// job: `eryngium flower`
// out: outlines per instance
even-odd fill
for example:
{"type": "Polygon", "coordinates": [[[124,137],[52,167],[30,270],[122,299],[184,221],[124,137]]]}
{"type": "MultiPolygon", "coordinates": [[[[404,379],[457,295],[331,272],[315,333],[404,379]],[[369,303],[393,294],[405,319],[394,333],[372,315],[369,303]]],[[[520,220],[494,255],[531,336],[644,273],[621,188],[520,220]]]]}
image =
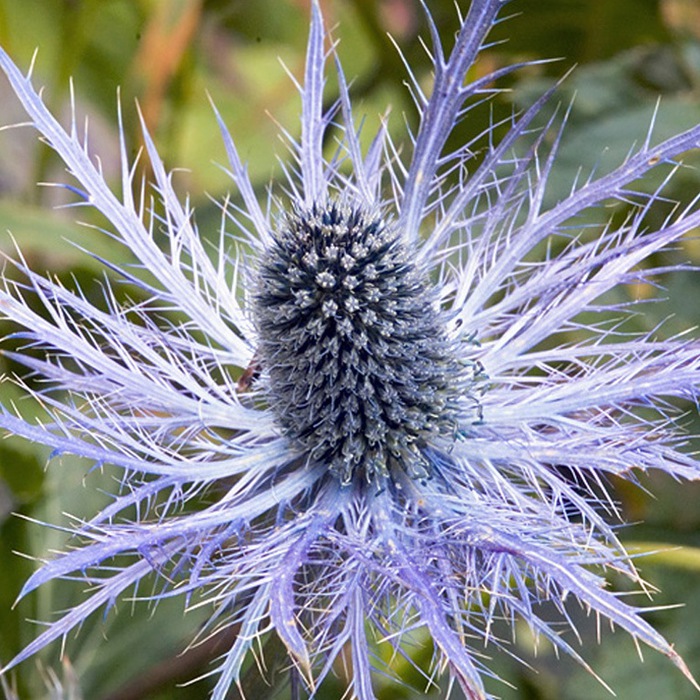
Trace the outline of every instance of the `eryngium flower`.
{"type": "Polygon", "coordinates": [[[301,139],[290,142],[294,159],[268,210],[261,208],[230,135],[219,120],[239,204],[225,207],[220,246],[212,257],[199,240],[192,211],[179,199],[149,136],[143,133],[160,204],[151,211],[132,196],[134,171],[123,142],[121,193],[109,189],[73,122],[66,132],[48,111],[29,81],[3,53],[0,62],[37,131],[63,159],[76,182],[70,186],[109,221],[110,232],[129,248],[141,266],[113,269],[147,298],[125,307],[107,285],[101,307],[17,262],[26,283],[5,282],[0,298],[3,315],[24,327],[25,346],[45,351],[11,355],[45,379],[38,398],[51,416],[35,424],[6,409],[0,423],[14,434],[123,470],[122,489],[95,518],[76,527],[76,545],[46,562],[25,584],[23,596],[50,579],[86,577],[86,601],[49,625],[5,670],[13,667],[149,576],[160,580],[153,596],[200,595],[212,605],[212,623],[238,629],[236,640],[220,660],[214,698],[224,699],[258,638],[277,634],[309,690],[318,686],[339,657],[349,662],[350,696],[373,699],[372,674],[382,664],[374,649],[378,637],[398,647],[422,627],[434,643],[434,663],[458,681],[468,698],[484,698],[484,646],[502,644],[491,632],[494,622],[523,620],[534,633],[583,662],[560,627],[573,622],[572,599],[666,655],[690,678],[680,655],[641,616],[642,611],[606,588],[603,575],[609,566],[637,581],[635,570],[604,516],[614,508],[603,492],[604,478],[655,469],[683,478],[698,478],[698,466],[672,428],[672,398],[697,399],[700,359],[696,341],[625,336],[614,324],[591,323],[583,314],[612,309],[606,292],[659,271],[639,264],[700,224],[698,203],[674,212],[658,230],[646,230],[646,210],[657,196],[634,193],[630,183],[700,143],[700,127],[653,146],[651,136],[615,171],[579,182],[559,203],[543,204],[558,138],[532,128],[547,96],[513,119],[506,136],[449,149],[449,132],[510,68],[469,83],[464,80],[504,2],[474,0],[448,55],[429,19],[435,80],[428,95],[408,69],[421,124],[404,154],[382,127],[363,153],[345,76],[335,60],[340,96],[330,112],[323,111],[325,34],[318,4],[314,2],[301,100],[301,139]],[[639,203],[631,218],[592,237],[575,222],[584,211],[615,200],[639,203]],[[231,241],[243,235],[253,253],[233,258],[231,241]],[[326,154],[324,135],[332,126],[338,149],[326,154]],[[546,619],[544,602],[561,610],[561,621],[546,619]],[[543,241],[552,244],[544,260],[533,255],[543,241]]]}

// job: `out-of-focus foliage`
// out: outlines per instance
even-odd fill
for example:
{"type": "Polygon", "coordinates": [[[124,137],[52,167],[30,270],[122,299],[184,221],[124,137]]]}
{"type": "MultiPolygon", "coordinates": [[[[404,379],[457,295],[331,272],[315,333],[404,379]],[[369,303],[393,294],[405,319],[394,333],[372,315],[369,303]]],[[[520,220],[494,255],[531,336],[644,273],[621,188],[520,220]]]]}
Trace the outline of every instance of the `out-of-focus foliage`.
{"type": "MultiPolygon", "coordinates": [[[[90,115],[91,148],[99,153],[106,175],[116,175],[116,103],[122,101],[127,136],[135,154],[140,145],[135,99],[169,166],[187,168],[175,176],[178,189],[193,192],[202,235],[218,235],[220,214],[215,202],[229,195],[230,180],[215,163],[224,159],[207,92],[222,113],[264,198],[266,184],[278,171],[277,158],[286,159],[276,122],[294,132],[299,108],[297,91],[279,61],[295,76],[302,72],[309,0],[0,0],[0,41],[21,65],[28,66],[37,47],[35,75],[54,111],[64,112],[72,76],[78,112],[90,115]]],[[[528,67],[500,87],[503,91],[456,129],[455,138],[469,140],[522,107],[573,66],[577,66],[551,104],[568,123],[548,197],[558,198],[578,179],[621,161],[632,144],[645,138],[653,120],[656,141],[700,121],[700,10],[696,0],[513,0],[511,14],[493,33],[494,44],[476,68],[485,73],[507,62],[547,58],[560,60],[528,67]]],[[[179,688],[177,682],[205,674],[225,639],[212,639],[182,656],[183,644],[204,613],[161,603],[157,610],[124,606],[90,622],[66,647],[70,666],[62,670],[57,650],[41,655],[42,673],[29,661],[13,677],[20,699],[49,697],[53,676],[62,681],[66,697],[126,699],[199,698],[206,696],[207,680],[179,688]]],[[[11,604],[34,565],[17,553],[39,558],[63,545],[63,532],[38,526],[33,520],[59,522],[89,514],[104,497],[100,484],[116,477],[104,468],[85,474],[85,465],[64,457],[45,468],[47,452],[13,439],[0,442],[0,662],[6,661],[33,637],[32,619],[47,619],[53,611],[69,606],[71,587],[46,586],[12,610],[11,604]]],[[[46,269],[96,295],[101,266],[80,249],[117,261],[124,252],[93,228],[75,226],[73,220],[92,216],[74,208],[50,210],[67,199],[61,188],[36,188],[34,183],[62,180],[58,166],[27,129],[0,131],[0,251],[14,252],[13,235],[33,269],[46,269]]],[[[341,25],[339,50],[358,105],[370,123],[386,117],[397,140],[415,120],[401,59],[386,33],[393,35],[416,74],[427,84],[431,78],[421,38],[428,34],[416,0],[322,0],[328,26],[341,25]]],[[[628,519],[646,523],[622,532],[625,541],[643,541],[646,550],[684,544],[690,549],[657,554],[639,562],[645,576],[664,591],[655,599],[660,605],[686,600],[686,609],[655,611],[654,623],[677,647],[697,673],[700,649],[700,554],[700,487],[668,483],[652,475],[655,502],[640,489],[620,488],[617,494],[628,519]]],[[[650,655],[642,668],[631,641],[607,633],[597,647],[595,620],[591,620],[583,654],[624,700],[650,697],[682,699],[695,697],[693,690],[661,656],[650,655]]],[[[492,689],[506,700],[572,700],[609,697],[603,687],[570,662],[554,662],[546,644],[535,654],[521,636],[513,652],[538,669],[539,674],[501,654],[495,666],[518,690],[494,684],[492,689]]],[[[669,301],[645,306],[636,330],[652,329],[663,321],[666,335],[700,323],[700,280],[697,272],[676,272],[662,281],[669,289],[629,288],[628,298],[668,297],[669,301]]],[[[699,159],[690,154],[669,191],[674,201],[689,201],[700,189],[699,159]]],[[[274,650],[268,650],[270,687],[253,667],[246,682],[250,697],[287,697],[288,689],[272,690],[285,674],[274,674],[274,650]]],[[[447,42],[456,25],[454,0],[426,0],[447,42]]],[[[700,241],[690,236],[678,250],[665,254],[669,267],[688,260],[700,264],[700,241]]],[[[0,86],[0,124],[22,121],[4,82],[0,86]]],[[[426,681],[412,675],[401,698],[423,697],[426,681]]],[[[10,382],[0,384],[0,400],[6,405],[19,395],[10,382]]],[[[343,692],[330,681],[318,696],[322,700],[335,700],[343,692]]],[[[665,217],[673,201],[650,212],[650,221],[665,217]]],[[[700,433],[700,423],[689,406],[688,429],[700,433]]],[[[11,374],[21,370],[0,357],[0,372],[11,374]]],[[[414,649],[414,659],[430,659],[430,647],[414,649]]],[[[395,688],[379,698],[399,698],[395,688]]]]}

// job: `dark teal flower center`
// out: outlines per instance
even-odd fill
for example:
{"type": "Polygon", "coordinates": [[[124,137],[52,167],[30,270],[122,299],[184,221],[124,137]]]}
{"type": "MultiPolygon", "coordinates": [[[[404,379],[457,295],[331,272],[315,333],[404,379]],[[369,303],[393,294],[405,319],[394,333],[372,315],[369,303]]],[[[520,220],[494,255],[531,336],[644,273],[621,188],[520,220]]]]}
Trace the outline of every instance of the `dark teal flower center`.
{"type": "Polygon", "coordinates": [[[306,451],[313,460],[322,460],[345,484],[359,477],[369,481],[388,476],[399,467],[412,476],[425,476],[431,472],[423,450],[431,437],[453,435],[464,381],[465,363],[458,361],[457,344],[447,338],[445,323],[426,275],[419,270],[398,232],[376,215],[334,204],[287,214],[273,244],[260,261],[253,306],[259,337],[259,355],[265,375],[269,403],[285,433],[306,451]]]}

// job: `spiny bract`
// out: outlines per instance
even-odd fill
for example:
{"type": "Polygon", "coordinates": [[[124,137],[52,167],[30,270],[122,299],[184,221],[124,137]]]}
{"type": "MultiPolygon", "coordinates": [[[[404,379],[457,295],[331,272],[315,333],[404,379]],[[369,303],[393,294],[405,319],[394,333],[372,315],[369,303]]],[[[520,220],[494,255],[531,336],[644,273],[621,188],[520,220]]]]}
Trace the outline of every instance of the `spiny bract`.
{"type": "Polygon", "coordinates": [[[341,64],[335,60],[339,98],[323,109],[326,49],[319,3],[314,0],[301,98],[301,137],[290,141],[293,161],[263,210],[229,133],[218,118],[237,198],[224,208],[221,242],[213,258],[197,234],[193,212],[179,198],[149,136],[143,133],[159,203],[152,213],[133,195],[135,170],[121,142],[122,180],[119,195],[107,186],[74,121],[66,131],[49,112],[29,80],[2,52],[0,63],[36,130],[64,161],[83,200],[101,213],[141,266],[112,267],[148,301],[120,303],[108,283],[101,306],[16,262],[25,282],[3,281],[0,310],[21,327],[25,346],[45,353],[15,352],[10,355],[44,378],[37,397],[47,414],[41,422],[26,420],[9,407],[0,412],[0,425],[11,433],[124,471],[111,504],[75,530],[74,546],[46,561],[27,581],[22,596],[54,578],[86,578],[85,602],[48,625],[4,670],[8,670],[133,589],[149,576],[154,598],[180,595],[212,608],[210,629],[228,627],[239,632],[220,660],[213,698],[224,700],[260,639],[276,634],[287,651],[292,672],[312,693],[343,658],[350,697],[372,700],[374,674],[389,672],[375,644],[392,645],[410,660],[405,644],[419,629],[432,638],[434,672],[447,671],[470,699],[486,698],[484,647],[502,645],[492,625],[522,620],[534,634],[585,663],[566,639],[561,622],[574,627],[573,600],[666,655],[691,678],[677,651],[640,616],[643,611],[607,589],[603,574],[607,567],[640,580],[604,514],[616,513],[602,486],[608,474],[633,479],[635,470],[657,469],[680,478],[698,478],[698,464],[672,426],[673,399],[698,399],[700,356],[697,340],[626,335],[617,325],[585,321],[607,309],[626,314],[604,295],[620,285],[647,280],[659,270],[646,260],[700,224],[698,201],[677,210],[656,230],[648,230],[647,207],[663,194],[635,194],[629,184],[700,144],[700,126],[654,146],[650,136],[616,170],[578,182],[561,202],[544,203],[559,137],[552,129],[535,129],[547,94],[512,120],[499,142],[489,134],[457,148],[446,145],[452,129],[513,68],[465,81],[505,1],[473,0],[448,55],[426,8],[434,73],[429,95],[408,68],[420,125],[401,150],[382,125],[363,150],[341,64]],[[579,214],[617,200],[639,205],[623,224],[603,226],[598,237],[576,233],[579,214]],[[242,236],[250,253],[232,258],[229,242],[242,236]],[[337,150],[323,145],[332,124],[337,150]],[[554,607],[562,613],[559,623],[544,616],[554,607]],[[246,278],[245,300],[235,289],[246,278]],[[169,245],[156,245],[163,231],[169,245]]]}

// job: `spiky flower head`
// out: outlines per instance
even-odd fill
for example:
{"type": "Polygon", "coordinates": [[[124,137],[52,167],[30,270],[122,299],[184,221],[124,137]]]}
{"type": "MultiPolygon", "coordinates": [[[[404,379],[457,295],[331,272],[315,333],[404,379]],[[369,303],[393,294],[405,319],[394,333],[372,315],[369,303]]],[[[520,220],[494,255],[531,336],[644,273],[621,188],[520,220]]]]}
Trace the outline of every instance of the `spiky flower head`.
{"type": "Polygon", "coordinates": [[[211,626],[232,626],[239,632],[220,660],[214,698],[225,698],[257,639],[275,634],[287,651],[291,667],[312,694],[340,656],[349,662],[349,695],[364,700],[374,697],[372,674],[382,664],[373,647],[380,637],[398,648],[419,628],[432,637],[436,670],[446,668],[470,699],[485,698],[483,652],[496,621],[522,619],[534,633],[583,662],[556,624],[544,618],[541,603],[551,602],[573,626],[566,600],[574,599],[667,656],[690,678],[680,655],[641,616],[641,611],[607,589],[602,573],[609,566],[638,579],[603,512],[611,507],[600,491],[607,474],[630,478],[635,470],[657,469],[685,479],[699,477],[698,465],[669,426],[672,398],[698,399],[700,355],[696,340],[630,337],[608,325],[586,323],[586,314],[606,309],[605,292],[656,272],[638,265],[700,223],[698,202],[676,212],[658,230],[645,230],[647,206],[657,197],[632,193],[629,183],[700,144],[700,126],[658,145],[650,137],[615,171],[580,182],[563,200],[545,207],[545,193],[559,138],[532,129],[547,96],[515,118],[499,143],[485,135],[480,161],[471,161],[474,144],[447,148],[451,128],[508,68],[469,84],[464,79],[505,1],[473,0],[448,56],[427,11],[435,79],[429,95],[408,72],[421,123],[404,158],[383,127],[363,152],[343,71],[336,60],[340,98],[328,114],[323,111],[325,35],[318,3],[313,4],[302,97],[301,138],[291,143],[294,161],[269,210],[262,210],[230,135],[218,119],[241,205],[225,207],[221,243],[213,260],[199,239],[193,214],[180,200],[146,131],[144,137],[162,213],[149,213],[133,195],[134,171],[123,142],[121,194],[115,195],[88,154],[74,121],[66,132],[48,111],[29,81],[2,52],[0,62],[36,129],[65,162],[84,201],[101,212],[141,266],[112,269],[144,294],[146,302],[120,303],[108,285],[101,306],[16,262],[26,282],[5,281],[0,301],[2,314],[24,327],[21,337],[45,354],[12,354],[45,379],[38,397],[50,416],[36,424],[6,409],[0,423],[14,434],[124,470],[120,490],[104,510],[76,528],[77,545],[47,561],[25,584],[23,596],[50,579],[86,577],[86,601],[52,623],[4,669],[10,669],[148,577],[155,577],[154,598],[181,595],[212,606],[211,626]],[[576,233],[575,217],[608,201],[637,199],[637,212],[619,227],[607,226],[594,238],[576,233]],[[229,237],[244,235],[255,254],[246,275],[229,251],[229,237]],[[324,153],[324,134],[331,124],[341,132],[336,153],[324,153]],[[557,243],[543,261],[534,254],[542,242],[557,243]],[[168,246],[155,244],[156,229],[166,232],[168,246]],[[235,292],[239,277],[245,277],[245,301],[235,292]],[[657,421],[635,409],[655,406],[657,421]],[[576,343],[561,340],[576,329],[576,343]]]}
{"type": "Polygon", "coordinates": [[[459,406],[468,395],[467,349],[447,337],[445,314],[440,312],[436,293],[414,261],[415,252],[404,243],[399,232],[377,214],[331,202],[287,215],[269,250],[262,257],[252,308],[259,336],[258,358],[269,375],[268,401],[285,433],[314,461],[324,462],[345,486],[366,480],[380,486],[398,468],[413,477],[430,476],[430,462],[423,454],[430,441],[456,432],[459,406]]]}

